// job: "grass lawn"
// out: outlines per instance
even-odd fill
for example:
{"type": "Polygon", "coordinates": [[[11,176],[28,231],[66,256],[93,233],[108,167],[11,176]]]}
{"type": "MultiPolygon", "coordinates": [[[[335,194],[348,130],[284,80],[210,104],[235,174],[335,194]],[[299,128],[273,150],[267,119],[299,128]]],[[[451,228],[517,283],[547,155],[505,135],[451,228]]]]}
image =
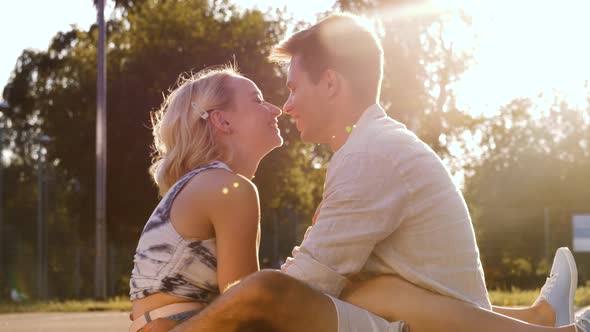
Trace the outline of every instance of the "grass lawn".
{"type": "MultiPolygon", "coordinates": [[[[83,300],[49,301],[43,302],[29,302],[20,304],[8,303],[0,303],[0,313],[29,312],[76,312],[99,311],[130,311],[131,305],[127,297],[116,297],[105,301],[83,300]]],[[[522,290],[514,289],[510,291],[490,291],[490,297],[492,304],[500,306],[526,306],[532,304],[540,290],[522,290]]],[[[575,303],[577,307],[590,306],[590,286],[577,288],[575,303]]]]}
{"type": "MultiPolygon", "coordinates": [[[[489,292],[490,298],[493,305],[502,306],[527,306],[533,303],[539,293],[539,289],[535,290],[524,290],[514,289],[510,291],[499,291],[497,290],[489,292]]],[[[590,287],[588,286],[577,288],[574,302],[577,307],[590,306],[590,287]]]]}

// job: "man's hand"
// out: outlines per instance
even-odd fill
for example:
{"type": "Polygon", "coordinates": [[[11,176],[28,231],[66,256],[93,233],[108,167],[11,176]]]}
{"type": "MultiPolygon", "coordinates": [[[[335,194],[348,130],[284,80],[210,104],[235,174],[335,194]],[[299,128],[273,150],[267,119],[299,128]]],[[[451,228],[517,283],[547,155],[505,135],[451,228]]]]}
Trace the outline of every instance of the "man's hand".
{"type": "MultiPolygon", "coordinates": [[[[283,271],[291,265],[293,261],[293,257],[300,251],[300,246],[295,246],[292,251],[292,257],[287,257],[286,261],[285,262],[281,267],[281,271],[283,271]]],[[[303,240],[305,240],[308,236],[312,229],[312,226],[309,226],[306,230],[303,240]]]]}
{"type": "MultiPolygon", "coordinates": [[[[283,271],[291,265],[293,261],[293,257],[300,251],[300,247],[299,246],[295,246],[292,251],[292,257],[287,257],[285,262],[280,268],[281,271],[283,271]]],[[[320,203],[316,209],[316,210],[312,219],[311,226],[308,227],[305,232],[303,240],[305,240],[308,236],[311,231],[311,230],[317,219],[321,208],[321,201],[320,203]]]]}

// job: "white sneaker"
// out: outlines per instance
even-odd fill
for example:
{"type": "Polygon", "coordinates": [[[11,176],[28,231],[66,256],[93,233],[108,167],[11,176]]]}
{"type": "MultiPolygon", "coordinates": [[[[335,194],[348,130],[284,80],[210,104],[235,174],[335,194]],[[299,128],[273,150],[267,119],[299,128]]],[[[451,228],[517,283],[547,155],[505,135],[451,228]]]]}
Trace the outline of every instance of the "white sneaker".
{"type": "Polygon", "coordinates": [[[387,330],[389,332],[410,332],[409,325],[403,321],[396,321],[390,323],[387,330]]]}
{"type": "Polygon", "coordinates": [[[575,325],[576,329],[577,332],[590,332],[590,309],[588,309],[581,314],[577,316],[576,317],[575,325]]]}
{"type": "MultiPolygon", "coordinates": [[[[574,298],[577,285],[577,268],[572,254],[568,248],[562,247],[557,250],[554,259],[550,274],[541,290],[540,294],[533,305],[540,301],[544,301],[550,304],[556,315],[555,327],[565,326],[574,323],[574,298]]],[[[590,326],[590,321],[588,321],[588,326],[590,326]]],[[[590,312],[587,317],[590,318],[590,312]]]]}

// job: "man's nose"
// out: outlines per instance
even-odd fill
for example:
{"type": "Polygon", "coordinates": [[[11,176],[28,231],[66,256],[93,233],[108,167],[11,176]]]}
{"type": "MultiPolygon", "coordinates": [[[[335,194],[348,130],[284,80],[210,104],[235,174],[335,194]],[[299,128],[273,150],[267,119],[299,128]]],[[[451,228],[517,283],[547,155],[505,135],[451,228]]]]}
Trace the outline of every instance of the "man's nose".
{"type": "Polygon", "coordinates": [[[283,110],[286,114],[290,114],[290,113],[292,110],[292,99],[290,95],[289,97],[286,101],[283,106],[283,110]]]}

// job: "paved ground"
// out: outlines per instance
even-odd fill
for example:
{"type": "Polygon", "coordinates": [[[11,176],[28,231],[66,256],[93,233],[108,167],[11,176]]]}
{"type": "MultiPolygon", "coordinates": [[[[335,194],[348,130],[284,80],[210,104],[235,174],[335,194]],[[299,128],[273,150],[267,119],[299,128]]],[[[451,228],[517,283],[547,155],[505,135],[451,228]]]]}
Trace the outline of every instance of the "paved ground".
{"type": "Polygon", "coordinates": [[[95,332],[124,332],[128,330],[129,324],[128,313],[120,312],[87,312],[85,313],[31,313],[9,314],[0,314],[0,332],[72,332],[76,331],[95,332]]]}
{"type": "MultiPolygon", "coordinates": [[[[0,332],[72,332],[76,331],[93,332],[122,332],[127,331],[129,325],[128,314],[121,312],[88,312],[86,313],[33,313],[11,314],[0,314],[0,332]]],[[[580,308],[577,312],[578,314],[588,308],[580,308]]]]}

